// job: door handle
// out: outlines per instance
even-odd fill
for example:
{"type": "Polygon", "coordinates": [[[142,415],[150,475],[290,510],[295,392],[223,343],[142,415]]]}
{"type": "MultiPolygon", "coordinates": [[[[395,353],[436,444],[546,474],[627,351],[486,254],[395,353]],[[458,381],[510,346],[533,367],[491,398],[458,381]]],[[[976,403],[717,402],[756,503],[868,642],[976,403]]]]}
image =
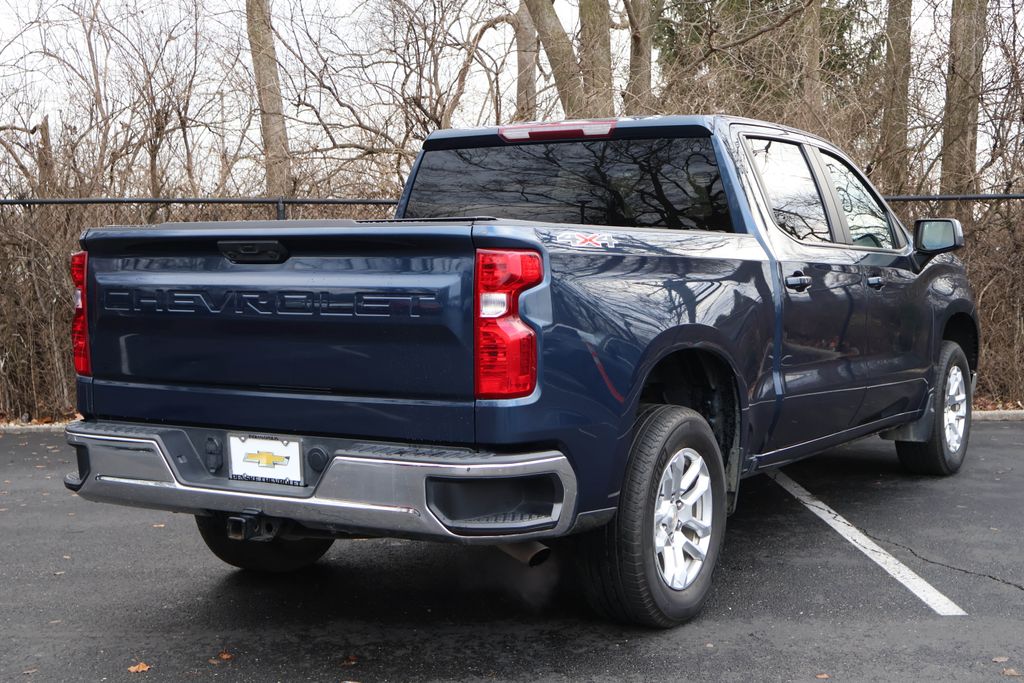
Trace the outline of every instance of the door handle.
{"type": "Polygon", "coordinates": [[[800,292],[801,292],[808,288],[812,282],[812,278],[801,273],[803,272],[797,271],[784,279],[787,288],[800,292]]]}
{"type": "Polygon", "coordinates": [[[885,283],[883,277],[879,276],[869,276],[866,281],[867,285],[872,288],[878,290],[882,288],[885,283]]]}

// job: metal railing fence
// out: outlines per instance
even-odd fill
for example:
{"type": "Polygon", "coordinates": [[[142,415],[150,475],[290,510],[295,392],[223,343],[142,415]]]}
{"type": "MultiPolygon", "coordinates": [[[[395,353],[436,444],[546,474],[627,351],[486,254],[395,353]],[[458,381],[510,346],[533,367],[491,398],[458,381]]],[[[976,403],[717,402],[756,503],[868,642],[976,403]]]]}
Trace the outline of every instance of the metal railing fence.
{"type": "MultiPolygon", "coordinates": [[[[264,220],[294,218],[319,219],[343,218],[381,219],[392,218],[396,201],[388,198],[155,197],[105,198],[0,198],[0,420],[66,417],[73,409],[74,402],[69,333],[72,294],[67,260],[84,228],[93,226],[150,224],[172,221],[264,220]]],[[[1019,284],[1019,276],[1024,270],[1024,193],[997,194],[903,195],[887,197],[902,221],[909,226],[915,218],[951,215],[962,218],[968,246],[961,254],[976,292],[982,331],[982,367],[976,400],[986,407],[1024,408],[1024,291],[1019,284]]]]}
{"type": "MultiPolygon", "coordinates": [[[[84,198],[0,198],[0,207],[19,207],[27,210],[35,207],[108,206],[143,206],[161,208],[171,207],[177,205],[186,206],[274,207],[274,218],[282,220],[289,218],[288,207],[371,207],[385,209],[398,205],[397,199],[381,198],[306,198],[284,197],[88,197],[84,198]]],[[[1024,193],[978,193],[974,194],[912,194],[885,196],[888,203],[936,203],[991,202],[1024,200],[1024,193]]]]}
{"type": "Polygon", "coordinates": [[[202,206],[273,207],[276,219],[283,220],[289,218],[288,207],[393,207],[398,203],[395,199],[341,198],[244,197],[190,197],[172,198],[150,197],[96,197],[94,198],[58,198],[0,199],[0,207],[20,207],[27,210],[36,207],[111,206],[144,206],[157,209],[175,206],[202,206]]]}

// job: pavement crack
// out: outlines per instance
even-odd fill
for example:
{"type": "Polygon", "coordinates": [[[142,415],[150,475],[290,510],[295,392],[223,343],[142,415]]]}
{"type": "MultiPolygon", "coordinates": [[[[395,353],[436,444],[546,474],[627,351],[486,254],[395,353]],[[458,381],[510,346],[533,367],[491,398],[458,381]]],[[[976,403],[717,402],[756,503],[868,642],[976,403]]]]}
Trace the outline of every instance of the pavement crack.
{"type": "Polygon", "coordinates": [[[865,531],[861,532],[876,542],[892,545],[905,550],[921,561],[958,572],[981,578],[986,578],[1011,587],[1024,592],[1024,585],[1013,582],[998,576],[982,572],[979,572],[949,564],[923,556],[910,546],[888,539],[875,536],[865,531]]]}

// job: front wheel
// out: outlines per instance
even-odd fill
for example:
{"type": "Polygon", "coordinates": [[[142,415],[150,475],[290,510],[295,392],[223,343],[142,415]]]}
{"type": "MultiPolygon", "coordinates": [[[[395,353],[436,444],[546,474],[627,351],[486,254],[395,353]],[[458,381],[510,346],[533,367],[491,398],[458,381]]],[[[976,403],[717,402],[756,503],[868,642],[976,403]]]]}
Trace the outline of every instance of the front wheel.
{"type": "Polygon", "coordinates": [[[913,473],[945,476],[957,473],[965,458],[971,426],[972,394],[969,364],[962,349],[955,342],[943,341],[936,370],[937,383],[933,397],[934,424],[927,442],[896,442],[897,454],[904,467],[913,473]]]}
{"type": "Polygon", "coordinates": [[[604,527],[583,535],[577,540],[584,590],[590,603],[603,614],[621,621],[664,628],[688,621],[699,613],[710,591],[712,577],[724,536],[726,517],[725,471],[718,445],[709,424],[695,411],[680,406],[660,405],[645,408],[637,418],[633,445],[621,492],[616,518],[604,527]]]}
{"type": "Polygon", "coordinates": [[[245,570],[263,573],[285,573],[299,570],[313,564],[326,553],[333,543],[333,539],[327,538],[290,539],[276,538],[268,541],[234,540],[228,537],[226,521],[223,515],[200,516],[196,515],[196,522],[202,538],[211,551],[220,559],[226,563],[245,570]]]}

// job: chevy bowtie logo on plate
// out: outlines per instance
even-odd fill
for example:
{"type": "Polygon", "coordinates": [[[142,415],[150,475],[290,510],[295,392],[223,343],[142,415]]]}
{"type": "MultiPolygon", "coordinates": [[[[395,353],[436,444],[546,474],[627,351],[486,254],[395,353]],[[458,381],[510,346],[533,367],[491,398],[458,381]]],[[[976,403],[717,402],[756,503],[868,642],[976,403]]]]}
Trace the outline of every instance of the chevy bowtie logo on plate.
{"type": "Polygon", "coordinates": [[[290,436],[257,435],[251,434],[229,434],[229,478],[233,480],[293,486],[303,486],[303,464],[301,440],[290,436]]]}
{"type": "Polygon", "coordinates": [[[287,465],[290,459],[288,456],[279,455],[266,451],[258,451],[254,453],[247,453],[244,458],[245,462],[257,464],[261,467],[266,468],[274,468],[278,465],[287,465]]]}

